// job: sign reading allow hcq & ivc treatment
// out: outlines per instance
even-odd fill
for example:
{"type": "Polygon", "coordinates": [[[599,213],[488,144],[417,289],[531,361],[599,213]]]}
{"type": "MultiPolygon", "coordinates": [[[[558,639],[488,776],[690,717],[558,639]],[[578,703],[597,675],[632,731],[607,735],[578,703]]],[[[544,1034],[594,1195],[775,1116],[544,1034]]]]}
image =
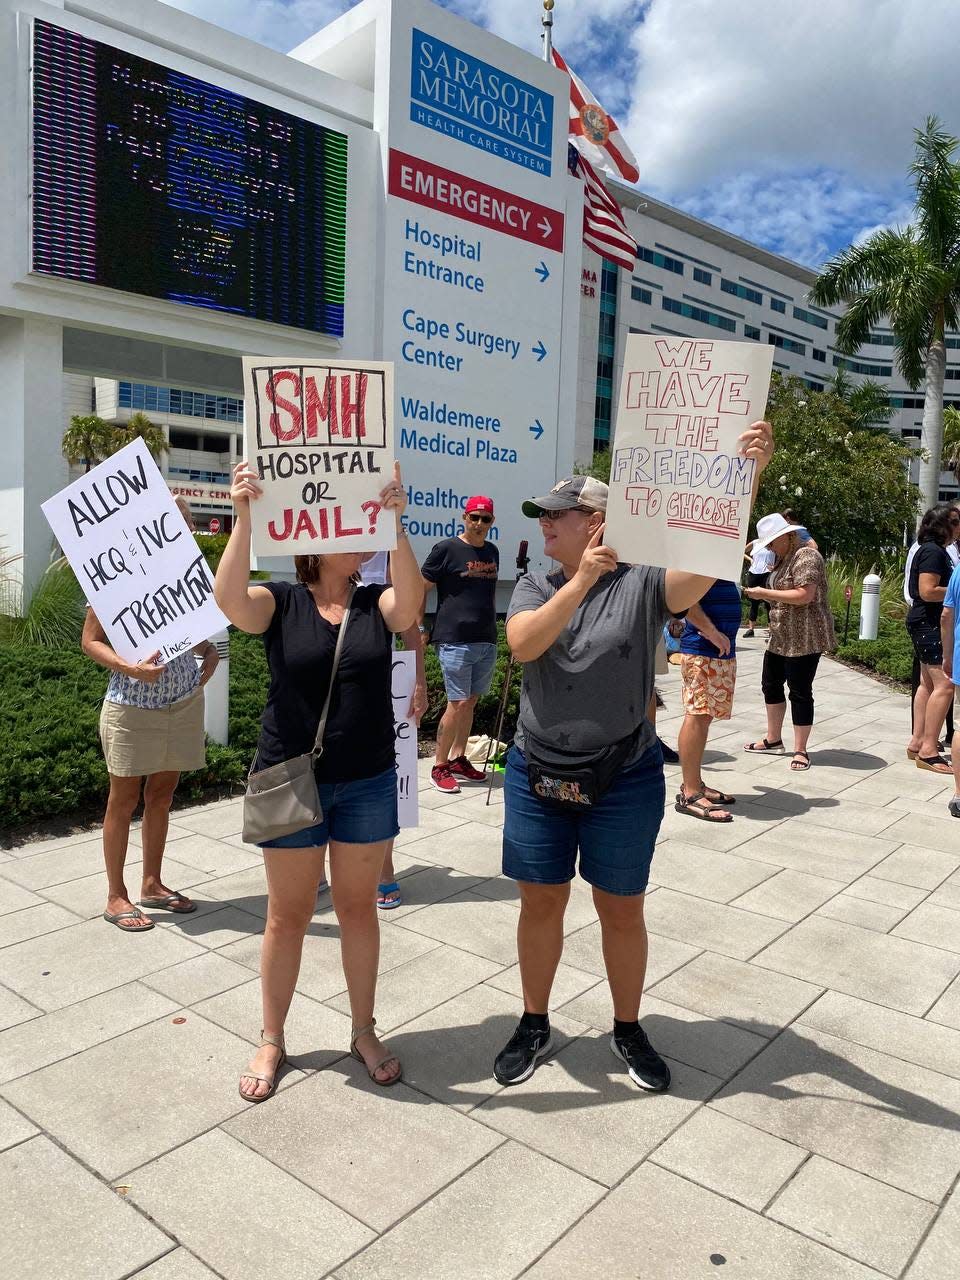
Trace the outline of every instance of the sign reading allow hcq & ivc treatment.
{"type": "Polygon", "coordinates": [[[396,548],[396,522],[389,512],[383,517],[378,495],[393,477],[393,367],[391,363],[288,360],[271,357],[243,357],[246,459],[264,492],[251,506],[252,544],[254,555],[270,557],[337,552],[388,550],[396,548]]]}
{"type": "Polygon", "coordinates": [[[618,404],[604,542],[615,549],[621,561],[671,568],[735,581],[739,580],[749,521],[755,462],[738,453],[738,436],[763,415],[768,397],[773,348],[746,343],[638,335],[627,337],[623,377],[618,404]]]}
{"type": "Polygon", "coordinates": [[[416,655],[409,651],[395,651],[392,656],[392,696],[394,715],[398,800],[398,820],[401,828],[415,828],[419,824],[417,725],[409,713],[416,680],[416,655]]]}
{"type": "Polygon", "coordinates": [[[135,440],[42,504],[42,510],[115,652],[127,662],[140,662],[158,652],[163,663],[223,630],[229,624],[213,600],[213,581],[205,561],[157,465],[142,440],[135,440]]]}

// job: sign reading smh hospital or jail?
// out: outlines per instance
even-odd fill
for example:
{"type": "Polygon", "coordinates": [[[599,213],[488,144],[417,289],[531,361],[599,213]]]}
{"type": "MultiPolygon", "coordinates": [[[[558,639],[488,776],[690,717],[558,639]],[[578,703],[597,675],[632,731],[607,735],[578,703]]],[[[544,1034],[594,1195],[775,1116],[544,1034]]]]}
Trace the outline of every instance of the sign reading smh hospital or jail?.
{"type": "Polygon", "coordinates": [[[618,404],[604,542],[615,549],[623,561],[671,568],[738,581],[749,521],[755,462],[738,453],[738,436],[764,415],[772,365],[772,348],[756,344],[640,335],[629,335],[618,404]]]}
{"type": "Polygon", "coordinates": [[[273,357],[244,357],[245,449],[248,465],[257,475],[263,493],[251,506],[252,544],[254,555],[270,557],[335,552],[374,551],[396,547],[396,521],[390,513],[383,514],[378,495],[393,475],[393,366],[387,362],[284,360],[273,357]]]}
{"type": "Polygon", "coordinates": [[[114,650],[127,662],[140,662],[159,652],[162,663],[186,651],[229,625],[213,599],[213,581],[205,561],[156,464],[142,440],[135,440],[42,504],[42,510],[114,650]]]}

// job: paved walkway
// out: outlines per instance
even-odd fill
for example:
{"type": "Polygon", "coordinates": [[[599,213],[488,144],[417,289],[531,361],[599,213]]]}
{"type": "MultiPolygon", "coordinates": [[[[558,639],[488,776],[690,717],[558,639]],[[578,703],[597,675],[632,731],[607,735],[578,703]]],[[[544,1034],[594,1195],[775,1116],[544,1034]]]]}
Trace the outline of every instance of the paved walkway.
{"type": "MultiPolygon", "coordinates": [[[[311,926],[288,1028],[293,1062],[277,1098],[257,1108],[240,1101],[235,1083],[259,1030],[258,953],[266,906],[260,855],[242,844],[237,801],[177,812],[165,868],[168,881],[195,893],[202,910],[132,939],[100,921],[104,891],[97,832],[0,851],[0,1275],[26,1280],[274,1280],[586,1278],[813,1280],[881,1276],[957,1280],[960,1270],[960,824],[946,816],[946,786],[904,760],[906,700],[868,678],[826,662],[816,685],[820,708],[812,770],[792,777],[784,759],[744,756],[741,742],[761,732],[758,642],[742,656],[736,720],[712,738],[708,775],[738,796],[736,822],[715,828],[667,811],[648,902],[652,954],[643,1017],[654,1044],[671,1059],[675,1085],[668,1096],[643,1096],[628,1083],[607,1047],[610,1018],[594,910],[581,884],[572,897],[552,1019],[562,1047],[524,1086],[500,1090],[489,1069],[518,1016],[514,886],[498,878],[501,802],[422,791],[422,827],[398,841],[405,905],[384,921],[378,1016],[405,1065],[405,1084],[379,1091],[345,1054],[350,1027],[331,910],[320,911],[311,926]]],[[[677,680],[669,676],[664,736],[676,736],[677,680]]]]}

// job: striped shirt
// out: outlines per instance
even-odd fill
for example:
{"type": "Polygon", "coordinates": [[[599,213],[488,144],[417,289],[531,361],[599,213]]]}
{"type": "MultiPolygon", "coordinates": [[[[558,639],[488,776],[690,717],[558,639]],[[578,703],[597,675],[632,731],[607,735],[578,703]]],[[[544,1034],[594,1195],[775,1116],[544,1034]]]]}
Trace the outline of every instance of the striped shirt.
{"type": "Polygon", "coordinates": [[[162,709],[187,697],[196,690],[200,681],[200,668],[192,651],[176,656],[166,664],[159,679],[155,682],[139,681],[115,671],[111,673],[105,697],[109,702],[146,709],[162,709]]]}

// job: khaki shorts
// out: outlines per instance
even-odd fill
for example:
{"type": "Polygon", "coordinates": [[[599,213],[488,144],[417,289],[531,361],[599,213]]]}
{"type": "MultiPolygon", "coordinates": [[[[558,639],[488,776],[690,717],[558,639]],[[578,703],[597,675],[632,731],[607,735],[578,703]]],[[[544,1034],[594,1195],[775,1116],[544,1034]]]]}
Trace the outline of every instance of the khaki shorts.
{"type": "Polygon", "coordinates": [[[731,718],[736,675],[736,658],[721,659],[698,655],[682,654],[680,666],[683,706],[686,712],[693,715],[708,715],[719,720],[727,720],[731,718]]]}
{"type": "Polygon", "coordinates": [[[108,772],[112,775],[122,777],[144,776],[160,772],[184,772],[204,768],[206,761],[204,730],[204,696],[201,688],[166,708],[146,709],[104,701],[100,717],[100,735],[108,772]]]}

